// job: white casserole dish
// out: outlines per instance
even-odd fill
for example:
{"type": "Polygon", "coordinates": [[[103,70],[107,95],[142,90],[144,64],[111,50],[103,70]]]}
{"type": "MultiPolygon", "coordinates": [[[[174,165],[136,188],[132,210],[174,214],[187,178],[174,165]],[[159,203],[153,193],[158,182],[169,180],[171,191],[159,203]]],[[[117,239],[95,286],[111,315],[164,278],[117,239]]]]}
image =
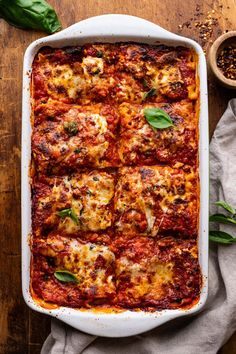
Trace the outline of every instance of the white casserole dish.
{"type": "Polygon", "coordinates": [[[174,318],[195,313],[201,309],[206,302],[208,285],[208,220],[209,186],[208,127],[207,78],[205,57],[201,47],[193,40],[176,35],[165,30],[157,25],[137,17],[111,14],[90,18],[80,22],[56,34],[34,41],[27,49],[24,56],[23,79],[22,139],[22,220],[22,285],[24,298],[28,306],[34,310],[57,318],[78,329],[91,334],[108,337],[122,337],[134,335],[150,330],[174,318]],[[200,175],[200,216],[199,239],[199,261],[203,278],[203,284],[199,302],[190,309],[186,310],[164,310],[151,313],[141,311],[137,312],[128,310],[120,313],[102,313],[61,307],[56,309],[45,309],[35,302],[31,296],[29,289],[30,285],[30,260],[31,256],[29,244],[29,235],[31,231],[31,196],[29,170],[31,155],[31,127],[30,120],[31,108],[30,87],[31,67],[34,56],[42,46],[60,47],[97,42],[118,42],[120,41],[130,41],[153,44],[161,43],[176,46],[181,45],[193,48],[199,56],[198,71],[200,83],[199,157],[200,163],[199,169],[200,175]]]}

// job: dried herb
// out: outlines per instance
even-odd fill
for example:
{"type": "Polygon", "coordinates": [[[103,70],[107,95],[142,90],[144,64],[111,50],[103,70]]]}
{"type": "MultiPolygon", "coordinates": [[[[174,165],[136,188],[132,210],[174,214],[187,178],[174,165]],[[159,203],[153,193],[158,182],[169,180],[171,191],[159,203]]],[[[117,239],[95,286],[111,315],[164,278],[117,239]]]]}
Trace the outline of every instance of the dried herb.
{"type": "Polygon", "coordinates": [[[103,52],[101,51],[97,51],[96,56],[96,57],[101,58],[103,57],[103,52]]]}
{"type": "Polygon", "coordinates": [[[143,100],[146,100],[147,98],[155,96],[157,92],[156,88],[151,88],[149,91],[144,93],[143,96],[143,100]]]}
{"type": "Polygon", "coordinates": [[[70,135],[76,135],[78,132],[78,127],[77,122],[71,121],[73,122],[65,122],[64,125],[64,130],[70,135]]]}
{"type": "Polygon", "coordinates": [[[217,65],[221,70],[224,76],[229,79],[234,80],[236,80],[236,47],[230,46],[223,48],[220,52],[217,58],[217,65]]]}

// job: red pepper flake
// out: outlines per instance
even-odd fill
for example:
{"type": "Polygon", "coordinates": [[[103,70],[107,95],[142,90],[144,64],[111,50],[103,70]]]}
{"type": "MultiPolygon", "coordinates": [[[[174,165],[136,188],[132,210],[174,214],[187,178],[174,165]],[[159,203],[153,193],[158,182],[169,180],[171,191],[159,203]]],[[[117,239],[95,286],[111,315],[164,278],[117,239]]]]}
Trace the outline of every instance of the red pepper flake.
{"type": "Polygon", "coordinates": [[[217,58],[217,65],[221,70],[226,78],[233,80],[236,80],[236,47],[233,47],[232,45],[222,49],[217,58]]]}

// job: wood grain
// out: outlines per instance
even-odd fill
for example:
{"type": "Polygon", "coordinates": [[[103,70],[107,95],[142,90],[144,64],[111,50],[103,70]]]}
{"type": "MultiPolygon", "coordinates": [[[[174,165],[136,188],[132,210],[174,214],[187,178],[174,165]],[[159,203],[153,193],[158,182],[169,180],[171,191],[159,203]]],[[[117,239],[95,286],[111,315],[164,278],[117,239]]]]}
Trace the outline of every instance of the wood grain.
{"type": "MultiPolygon", "coordinates": [[[[20,161],[21,107],[22,63],[24,50],[33,41],[44,34],[31,31],[24,31],[11,27],[0,19],[0,43],[1,49],[0,72],[0,87],[1,97],[0,118],[1,122],[0,131],[0,206],[1,214],[0,223],[1,237],[0,260],[0,353],[15,354],[40,353],[40,348],[50,329],[50,318],[31,311],[25,306],[21,293],[20,258],[20,161]]],[[[169,30],[194,39],[203,45],[207,52],[213,40],[223,32],[227,30],[236,29],[236,18],[235,14],[236,4],[235,0],[201,0],[197,1],[167,0],[163,1],[151,0],[88,0],[84,1],[60,0],[48,0],[56,9],[64,28],[83,19],[100,14],[111,13],[121,13],[135,15],[152,21],[169,30]],[[204,23],[211,15],[215,22],[210,36],[204,44],[201,37],[200,28],[196,26],[197,22],[204,23]]],[[[219,87],[209,71],[209,97],[210,133],[212,133],[230,98],[234,96],[235,92],[219,87]]],[[[219,354],[236,354],[236,335],[234,335],[226,345],[221,349],[219,354]]]]}

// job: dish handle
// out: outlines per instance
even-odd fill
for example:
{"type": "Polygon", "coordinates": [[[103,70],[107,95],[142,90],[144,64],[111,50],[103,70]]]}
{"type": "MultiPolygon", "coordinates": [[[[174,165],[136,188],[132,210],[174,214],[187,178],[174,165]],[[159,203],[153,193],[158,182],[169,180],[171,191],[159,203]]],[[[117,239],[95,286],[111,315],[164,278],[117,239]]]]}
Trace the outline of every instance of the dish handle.
{"type": "Polygon", "coordinates": [[[119,35],[120,36],[125,35],[137,37],[138,36],[156,36],[169,40],[167,39],[174,40],[172,39],[181,40],[181,37],[177,35],[166,30],[158,25],[144,19],[137,17],[128,15],[118,14],[107,14],[105,15],[97,16],[86,19],[79,22],[55,34],[50,36],[50,39],[55,39],[70,36],[71,38],[89,34],[89,36],[97,36],[98,30],[101,35],[105,35],[110,34],[111,37],[119,35]]]}

